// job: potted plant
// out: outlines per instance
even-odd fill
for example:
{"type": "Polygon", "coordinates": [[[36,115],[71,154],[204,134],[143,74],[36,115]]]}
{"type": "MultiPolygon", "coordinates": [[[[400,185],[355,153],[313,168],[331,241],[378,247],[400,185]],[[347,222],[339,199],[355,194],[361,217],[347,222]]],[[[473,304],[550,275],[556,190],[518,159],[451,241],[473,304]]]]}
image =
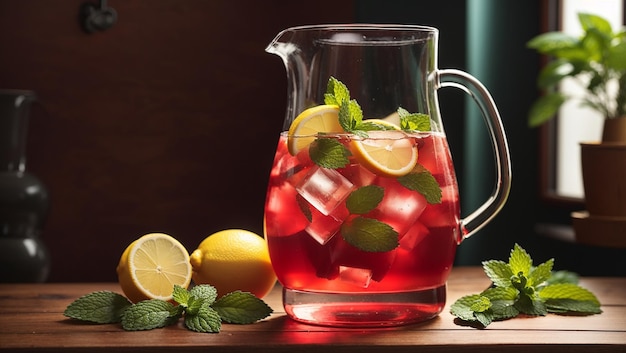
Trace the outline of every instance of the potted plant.
{"type": "Polygon", "coordinates": [[[576,212],[572,214],[577,239],[583,241],[605,237],[600,244],[626,246],[626,30],[615,31],[607,20],[599,16],[581,12],[578,16],[583,32],[581,36],[576,37],[560,32],[548,32],[531,39],[527,44],[529,48],[553,58],[540,72],[537,80],[538,86],[546,92],[531,107],[529,114],[529,124],[533,127],[541,125],[554,117],[563,103],[570,100],[579,100],[580,103],[600,113],[604,119],[604,124],[601,142],[581,142],[581,160],[587,212],[576,212]],[[580,97],[568,96],[558,90],[558,86],[564,78],[571,78],[584,88],[584,95],[580,97]]]}

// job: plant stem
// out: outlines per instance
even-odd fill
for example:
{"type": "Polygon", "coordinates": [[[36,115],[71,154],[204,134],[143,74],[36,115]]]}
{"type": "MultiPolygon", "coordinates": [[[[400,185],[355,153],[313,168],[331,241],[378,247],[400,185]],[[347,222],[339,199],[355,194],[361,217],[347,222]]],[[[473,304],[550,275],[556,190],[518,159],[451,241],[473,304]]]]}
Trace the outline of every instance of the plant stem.
{"type": "Polygon", "coordinates": [[[626,115],[626,72],[622,73],[618,80],[618,90],[616,100],[616,112],[615,117],[621,117],[626,115]]]}

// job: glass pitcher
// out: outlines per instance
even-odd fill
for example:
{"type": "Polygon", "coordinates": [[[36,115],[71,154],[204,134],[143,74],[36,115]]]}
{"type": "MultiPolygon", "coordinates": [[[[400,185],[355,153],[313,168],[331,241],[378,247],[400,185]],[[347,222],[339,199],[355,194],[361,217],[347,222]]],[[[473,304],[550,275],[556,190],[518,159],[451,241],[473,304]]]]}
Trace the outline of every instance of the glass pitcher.
{"type": "Polygon", "coordinates": [[[297,321],[321,325],[363,327],[400,325],[427,320],[438,315],[445,306],[447,278],[451,270],[458,244],[492,219],[504,205],[509,193],[511,173],[506,138],[496,106],[484,86],[466,72],[437,68],[437,29],[423,26],[354,24],[350,25],[320,25],[289,28],[279,33],[265,50],[281,57],[287,70],[288,96],[286,114],[270,176],[265,207],[264,230],[273,266],[283,289],[283,303],[286,313],[297,321]],[[479,106],[489,129],[496,158],[496,184],[492,195],[483,205],[465,218],[461,218],[456,177],[438,106],[437,91],[444,87],[456,87],[468,93],[479,106]]]}

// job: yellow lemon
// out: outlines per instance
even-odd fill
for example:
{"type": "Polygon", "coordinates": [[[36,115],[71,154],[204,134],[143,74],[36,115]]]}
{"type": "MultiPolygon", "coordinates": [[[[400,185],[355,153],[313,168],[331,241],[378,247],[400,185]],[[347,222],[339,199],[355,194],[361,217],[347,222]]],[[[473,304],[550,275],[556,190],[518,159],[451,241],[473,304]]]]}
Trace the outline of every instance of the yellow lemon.
{"type": "Polygon", "coordinates": [[[320,105],[305,110],[296,117],[290,126],[288,133],[288,149],[291,155],[295,155],[301,150],[307,147],[315,139],[317,134],[321,132],[326,133],[342,133],[344,131],[339,122],[339,107],[335,105],[320,105]]]}
{"type": "Polygon", "coordinates": [[[413,139],[409,138],[404,132],[396,130],[387,130],[385,131],[368,131],[368,138],[353,140],[350,145],[355,158],[362,165],[374,173],[378,175],[389,177],[399,177],[407,174],[415,167],[418,157],[418,151],[413,139]]]}
{"type": "Polygon", "coordinates": [[[117,267],[118,280],[123,291],[127,298],[133,302],[149,299],[171,300],[174,285],[179,285],[184,288],[188,287],[191,281],[191,266],[189,262],[189,253],[182,244],[169,235],[161,233],[151,233],[143,236],[133,242],[126,248],[121,257],[117,267]]]}
{"type": "Polygon", "coordinates": [[[190,260],[193,269],[192,277],[195,284],[208,284],[216,287],[219,297],[237,290],[251,293],[260,298],[268,294],[276,283],[276,277],[272,267],[266,242],[264,238],[250,231],[239,229],[228,229],[213,234],[205,238],[191,255],[190,260]]]}

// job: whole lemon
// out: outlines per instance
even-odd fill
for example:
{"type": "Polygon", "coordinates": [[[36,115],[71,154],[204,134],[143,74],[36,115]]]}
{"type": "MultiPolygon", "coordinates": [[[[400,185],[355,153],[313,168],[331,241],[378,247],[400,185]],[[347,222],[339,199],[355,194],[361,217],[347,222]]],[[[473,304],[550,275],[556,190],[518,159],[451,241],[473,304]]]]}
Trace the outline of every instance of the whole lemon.
{"type": "Polygon", "coordinates": [[[276,283],[276,277],[272,267],[266,242],[264,238],[250,231],[239,229],[229,229],[217,232],[205,238],[191,255],[190,260],[192,268],[192,278],[195,284],[209,284],[216,288],[219,296],[238,290],[251,293],[260,298],[268,294],[276,283]]]}

